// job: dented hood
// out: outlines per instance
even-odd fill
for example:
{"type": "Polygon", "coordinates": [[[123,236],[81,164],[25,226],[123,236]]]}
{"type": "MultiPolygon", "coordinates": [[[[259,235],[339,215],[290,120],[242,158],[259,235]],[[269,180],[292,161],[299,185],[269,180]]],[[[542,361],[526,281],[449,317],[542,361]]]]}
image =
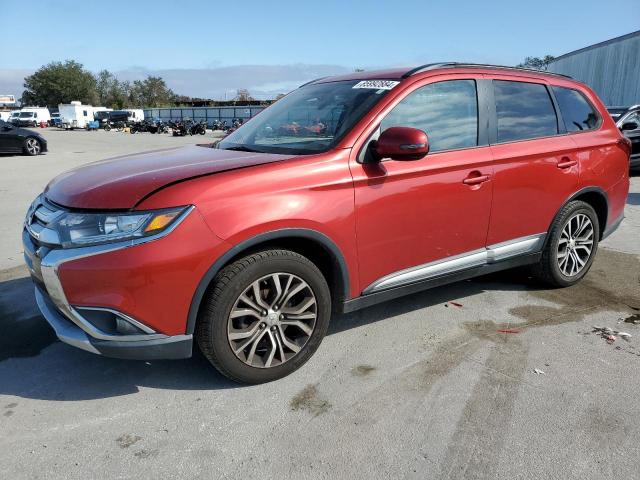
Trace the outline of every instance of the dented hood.
{"type": "Polygon", "coordinates": [[[45,194],[48,199],[60,205],[72,208],[93,209],[130,209],[150,194],[168,185],[192,178],[240,168],[248,167],[285,160],[292,157],[288,155],[266,154],[223,150],[194,145],[118,157],[85,165],[59,175],[46,186],[45,194]]]}

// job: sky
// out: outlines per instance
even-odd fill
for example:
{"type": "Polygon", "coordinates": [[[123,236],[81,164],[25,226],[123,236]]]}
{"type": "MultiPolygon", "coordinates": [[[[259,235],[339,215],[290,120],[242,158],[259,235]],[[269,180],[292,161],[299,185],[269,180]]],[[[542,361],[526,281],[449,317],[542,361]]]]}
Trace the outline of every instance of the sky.
{"type": "Polygon", "coordinates": [[[176,93],[197,97],[231,98],[238,88],[247,88],[256,98],[265,98],[288,91],[313,78],[352,71],[356,68],[370,69],[445,61],[462,61],[514,65],[528,56],[558,55],[640,29],[640,0],[590,0],[480,1],[458,0],[364,1],[354,0],[276,1],[231,0],[221,1],[111,0],[105,1],[77,0],[0,0],[3,45],[0,49],[0,94],[21,95],[23,78],[50,61],[77,60],[93,73],[106,68],[123,80],[134,80],[160,74],[176,93]]]}

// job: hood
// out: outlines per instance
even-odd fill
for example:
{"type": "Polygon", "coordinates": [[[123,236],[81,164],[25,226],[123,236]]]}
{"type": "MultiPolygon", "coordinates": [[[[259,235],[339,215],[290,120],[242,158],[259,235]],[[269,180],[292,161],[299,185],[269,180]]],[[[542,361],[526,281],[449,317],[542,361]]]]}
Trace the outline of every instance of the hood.
{"type": "Polygon", "coordinates": [[[289,155],[283,155],[241,152],[202,147],[194,145],[118,157],[89,164],[61,174],[49,183],[45,190],[46,198],[60,205],[71,208],[94,209],[131,209],[149,194],[165,186],[196,177],[236,169],[280,161],[293,157],[289,155]]]}

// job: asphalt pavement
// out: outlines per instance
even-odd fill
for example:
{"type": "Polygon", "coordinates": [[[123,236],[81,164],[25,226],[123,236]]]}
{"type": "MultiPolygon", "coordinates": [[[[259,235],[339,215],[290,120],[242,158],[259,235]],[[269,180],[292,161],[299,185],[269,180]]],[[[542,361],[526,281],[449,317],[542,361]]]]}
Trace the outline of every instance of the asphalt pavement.
{"type": "Polygon", "coordinates": [[[60,343],[36,309],[31,284],[21,260],[20,234],[22,219],[28,205],[53,175],[95,159],[183,143],[200,143],[212,136],[176,138],[164,135],[45,130],[52,152],[39,157],[0,156],[0,221],[4,225],[0,239],[0,471],[5,479],[170,478],[381,478],[602,479],[637,478],[640,467],[640,375],[640,323],[640,264],[640,176],[633,177],[623,225],[601,245],[592,269],[579,285],[555,291],[540,287],[521,270],[498,273],[402,298],[351,314],[334,316],[329,334],[316,354],[303,368],[285,379],[261,386],[238,386],[218,374],[201,355],[185,361],[134,362],[98,357],[60,343]],[[592,331],[594,325],[628,332],[632,337],[610,343],[592,331]]]}

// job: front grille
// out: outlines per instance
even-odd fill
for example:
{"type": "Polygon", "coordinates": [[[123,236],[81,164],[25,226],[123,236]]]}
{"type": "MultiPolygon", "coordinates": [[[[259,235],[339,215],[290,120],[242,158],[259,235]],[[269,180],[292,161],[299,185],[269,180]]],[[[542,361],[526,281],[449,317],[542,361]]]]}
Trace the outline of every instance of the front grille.
{"type": "Polygon", "coordinates": [[[51,227],[52,223],[66,211],[54,205],[42,196],[39,196],[33,203],[29,209],[25,221],[25,227],[32,241],[36,246],[59,247],[61,244],[57,231],[51,227]]]}

